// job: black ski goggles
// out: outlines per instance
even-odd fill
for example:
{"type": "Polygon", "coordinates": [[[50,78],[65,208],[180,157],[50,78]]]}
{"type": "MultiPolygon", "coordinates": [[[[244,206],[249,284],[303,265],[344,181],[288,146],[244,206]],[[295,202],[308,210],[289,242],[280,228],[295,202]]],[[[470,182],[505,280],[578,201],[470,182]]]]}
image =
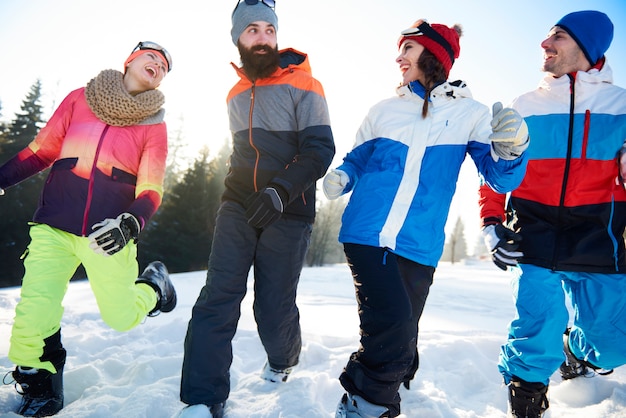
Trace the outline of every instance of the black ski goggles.
{"type": "Polygon", "coordinates": [[[248,5],[255,5],[259,3],[260,2],[265,5],[272,9],[275,9],[275,1],[273,0],[238,0],[236,6],[234,10],[236,10],[239,5],[240,4],[244,2],[248,5]]]}

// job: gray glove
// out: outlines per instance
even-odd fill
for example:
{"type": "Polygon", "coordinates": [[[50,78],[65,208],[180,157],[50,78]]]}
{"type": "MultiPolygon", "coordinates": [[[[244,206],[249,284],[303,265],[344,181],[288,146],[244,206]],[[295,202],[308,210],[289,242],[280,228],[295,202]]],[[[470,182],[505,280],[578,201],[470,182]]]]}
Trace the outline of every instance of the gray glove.
{"type": "Polygon", "coordinates": [[[120,251],[132,240],[136,240],[140,231],[140,224],[136,217],[129,213],[123,213],[114,219],[106,219],[103,221],[95,224],[92,228],[93,232],[87,237],[90,241],[89,247],[95,252],[104,256],[110,256],[120,251]]]}
{"type": "Polygon", "coordinates": [[[499,158],[506,160],[513,160],[517,158],[528,148],[529,142],[528,128],[524,120],[517,111],[511,108],[503,108],[502,103],[496,102],[493,106],[493,118],[491,124],[493,133],[488,137],[491,141],[493,154],[499,158]]]}

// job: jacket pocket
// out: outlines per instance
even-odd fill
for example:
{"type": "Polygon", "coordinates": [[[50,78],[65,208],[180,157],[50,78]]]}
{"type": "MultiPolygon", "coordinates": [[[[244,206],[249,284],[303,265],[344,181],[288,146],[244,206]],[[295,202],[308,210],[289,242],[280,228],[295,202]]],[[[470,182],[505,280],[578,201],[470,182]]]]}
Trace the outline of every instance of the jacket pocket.
{"type": "Polygon", "coordinates": [[[115,167],[112,168],[111,178],[113,181],[134,186],[136,186],[137,178],[136,176],[130,173],[124,171],[115,167]]]}
{"type": "Polygon", "coordinates": [[[51,183],[53,178],[56,171],[65,170],[71,170],[77,165],[78,157],[68,158],[60,159],[54,162],[51,168],[50,173],[46,181],[47,184],[51,183]]]}

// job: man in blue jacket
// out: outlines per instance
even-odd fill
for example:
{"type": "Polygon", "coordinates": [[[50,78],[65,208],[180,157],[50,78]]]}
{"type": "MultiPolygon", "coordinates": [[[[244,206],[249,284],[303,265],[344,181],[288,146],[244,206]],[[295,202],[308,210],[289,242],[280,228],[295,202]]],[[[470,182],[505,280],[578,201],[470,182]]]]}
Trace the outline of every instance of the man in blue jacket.
{"type": "Polygon", "coordinates": [[[527,152],[529,160],[526,175],[520,186],[511,193],[508,215],[517,234],[503,227],[505,198],[486,187],[481,187],[481,212],[486,242],[496,264],[503,269],[513,266],[517,315],[510,325],[508,340],[501,350],[499,368],[509,389],[510,406],[514,417],[541,417],[549,405],[547,394],[550,377],[559,367],[563,379],[606,373],[626,362],[626,254],[623,236],[626,225],[626,192],[624,188],[626,123],[626,90],[612,84],[612,73],[604,55],[613,38],[613,24],[605,14],[597,11],[580,11],[566,15],[557,22],[541,45],[544,51],[543,71],[547,73],[538,88],[517,98],[512,105],[526,120],[532,140],[527,152]],[[563,289],[574,306],[573,326],[568,328],[570,318],[563,289]]]}

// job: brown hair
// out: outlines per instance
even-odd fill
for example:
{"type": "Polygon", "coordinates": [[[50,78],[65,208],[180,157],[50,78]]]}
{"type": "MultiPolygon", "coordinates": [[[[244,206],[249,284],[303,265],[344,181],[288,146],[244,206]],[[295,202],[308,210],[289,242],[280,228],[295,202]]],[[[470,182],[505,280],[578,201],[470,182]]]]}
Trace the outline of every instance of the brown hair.
{"type": "Polygon", "coordinates": [[[425,85],[424,102],[422,110],[422,117],[424,118],[428,115],[429,96],[433,89],[438,85],[446,81],[447,77],[447,73],[442,63],[428,50],[424,49],[417,61],[417,65],[424,74],[425,85]]]}

